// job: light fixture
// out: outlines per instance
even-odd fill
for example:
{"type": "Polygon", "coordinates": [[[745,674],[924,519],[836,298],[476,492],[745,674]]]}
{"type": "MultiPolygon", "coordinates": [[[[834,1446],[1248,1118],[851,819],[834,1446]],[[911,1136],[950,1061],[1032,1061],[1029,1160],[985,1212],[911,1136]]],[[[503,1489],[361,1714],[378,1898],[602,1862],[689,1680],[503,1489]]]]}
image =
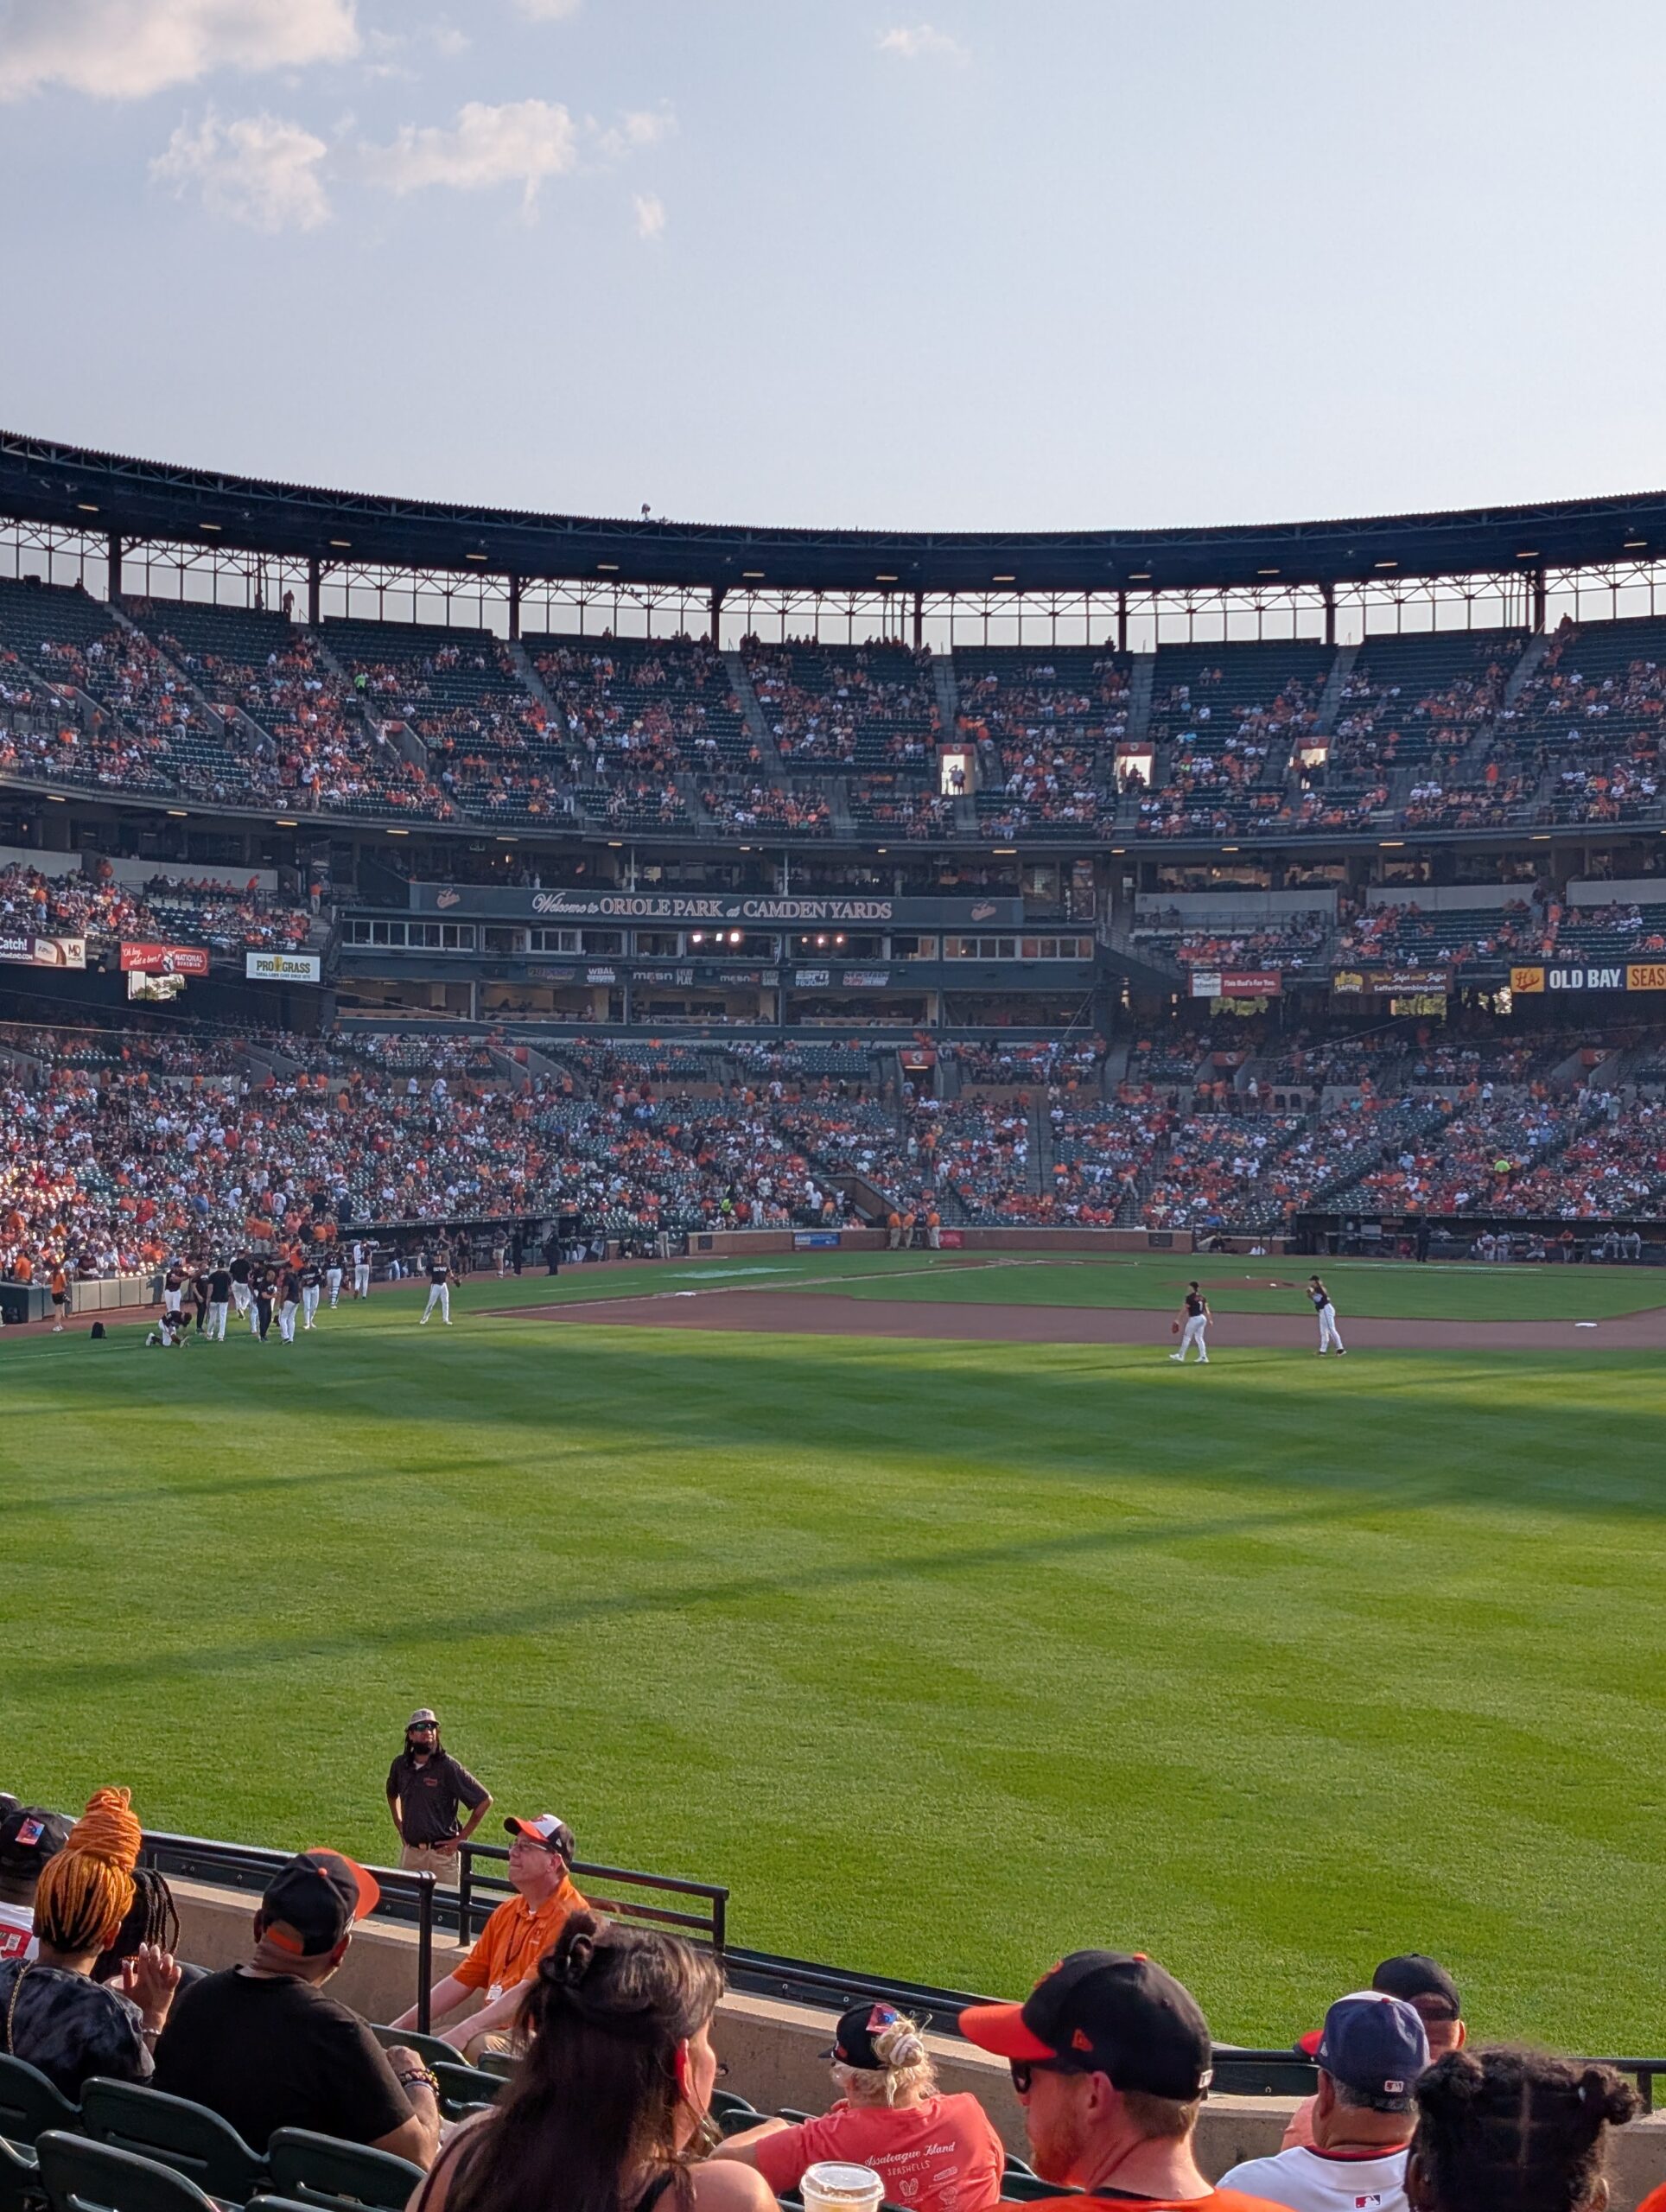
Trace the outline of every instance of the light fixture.
{"type": "Polygon", "coordinates": [[[1530,841],[1535,842],[1550,842],[1549,833],[1534,833],[1530,841]]]}
{"type": "Polygon", "coordinates": [[[87,503],[77,503],[78,511],[88,514],[97,514],[99,511],[96,505],[87,503]]]}
{"type": "Polygon", "coordinates": [[[46,795],[51,803],[61,804],[67,804],[67,800],[62,796],[54,793],[49,793],[46,795]]]}
{"type": "Polygon", "coordinates": [[[742,571],[742,579],[747,581],[764,581],[765,571],[742,571]]]}
{"type": "Polygon", "coordinates": [[[618,573],[620,564],[609,562],[598,562],[597,565],[599,572],[605,573],[618,573]]]}
{"type": "Polygon", "coordinates": [[[340,550],[349,550],[351,541],[332,538],[328,543],[332,547],[340,550]]]}
{"type": "Polygon", "coordinates": [[[1240,849],[1235,845],[1225,845],[1221,848],[1222,853],[1237,853],[1240,849]]]}
{"type": "Polygon", "coordinates": [[[487,556],[482,552],[468,552],[464,556],[467,560],[478,563],[484,563],[487,556]]]}
{"type": "Polygon", "coordinates": [[[993,856],[1016,856],[1016,848],[995,848],[992,849],[993,856]]]}
{"type": "Polygon", "coordinates": [[[1281,571],[1275,568],[1263,568],[1257,570],[1257,575],[1263,577],[1277,577],[1281,571]]]}
{"type": "Polygon", "coordinates": [[[1403,846],[1405,840],[1394,840],[1392,841],[1382,841],[1381,849],[1398,849],[1403,846]]]}
{"type": "Polygon", "coordinates": [[[609,849],[622,849],[623,841],[608,841],[609,849]]]}
{"type": "Polygon", "coordinates": [[[992,579],[992,582],[998,585],[1008,585],[1016,583],[1015,575],[995,575],[992,579]]]}
{"type": "Polygon", "coordinates": [[[1624,550],[1645,550],[1648,543],[1645,538],[1634,538],[1624,541],[1624,550]]]}
{"type": "Polygon", "coordinates": [[[275,819],[275,826],[289,829],[293,829],[298,827],[298,820],[278,817],[275,819]]]}
{"type": "Polygon", "coordinates": [[[1129,582],[1147,582],[1151,581],[1151,572],[1131,572],[1129,578],[1129,582]]]}
{"type": "Polygon", "coordinates": [[[202,530],[208,532],[218,533],[221,531],[222,526],[217,523],[205,521],[200,525],[202,530]]]}
{"type": "Polygon", "coordinates": [[[881,584],[895,584],[899,580],[898,575],[892,574],[878,574],[875,578],[876,582],[881,584]]]}
{"type": "Polygon", "coordinates": [[[1377,561],[1372,564],[1376,569],[1390,569],[1397,568],[1399,564],[1397,559],[1389,558],[1377,561]]]}
{"type": "Polygon", "coordinates": [[[173,818],[188,818],[188,810],[170,809],[167,810],[169,817],[173,818]]]}
{"type": "Polygon", "coordinates": [[[410,834],[409,830],[400,828],[391,828],[387,834],[396,837],[407,837],[410,834]]]}
{"type": "Polygon", "coordinates": [[[1519,560],[1529,560],[1540,557],[1539,549],[1527,549],[1517,551],[1516,557],[1519,560]]]}

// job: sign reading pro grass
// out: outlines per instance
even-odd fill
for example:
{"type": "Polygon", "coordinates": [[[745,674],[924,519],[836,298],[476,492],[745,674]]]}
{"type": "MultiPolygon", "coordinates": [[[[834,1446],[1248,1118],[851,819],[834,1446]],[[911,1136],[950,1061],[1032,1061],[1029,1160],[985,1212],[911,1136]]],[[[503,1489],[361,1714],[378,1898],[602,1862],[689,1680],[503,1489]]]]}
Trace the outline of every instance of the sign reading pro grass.
{"type": "Polygon", "coordinates": [[[245,979],[276,981],[288,982],[319,982],[321,978],[321,960],[320,955],[251,951],[245,955],[245,979]]]}

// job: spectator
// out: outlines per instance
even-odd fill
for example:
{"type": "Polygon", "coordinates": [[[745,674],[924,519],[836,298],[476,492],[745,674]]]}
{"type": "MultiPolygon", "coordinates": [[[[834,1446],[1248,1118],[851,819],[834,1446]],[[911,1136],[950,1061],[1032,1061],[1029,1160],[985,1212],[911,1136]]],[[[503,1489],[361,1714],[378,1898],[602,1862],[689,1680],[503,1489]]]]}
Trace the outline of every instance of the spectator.
{"type": "Polygon", "coordinates": [[[1428,2044],[1421,2020],[1409,2004],[1392,1995],[1373,1991],[1344,1997],[1330,2007],[1316,2056],[1321,2073],[1313,2114],[1313,2141],[1239,2164],[1224,2176],[1224,2183],[1300,2212],[1352,2212],[1363,2196],[1382,2212],[1406,2212],[1405,2171],[1411,2134],[1414,2086],[1428,2064],[1428,2044]]]}
{"type": "Polygon", "coordinates": [[[328,1849],[312,1849],[291,1858],[270,1879],[254,1921],[255,1949],[248,1963],[210,1975],[182,1994],[157,2048],[156,2088],[208,2106],[226,2119],[251,2145],[263,2145],[278,2126],[301,2126],[389,2152],[427,2168],[437,2146],[440,2117],[432,2080],[413,2053],[400,2047],[385,2053],[360,2018],[322,1991],[348,1951],[353,1923],[372,1908],[380,1893],[372,1878],[352,1861],[328,1849]]]}
{"type": "MultiPolygon", "coordinates": [[[[123,1986],[129,1961],[135,1960],[145,1947],[173,1955],[177,1953],[180,1934],[179,1916],[169,1883],[156,1869],[136,1867],[133,1872],[134,1897],[113,1942],[101,1953],[92,1971],[95,1982],[123,1986]]],[[[204,1978],[204,1968],[178,1963],[181,1987],[204,1978]]]]}
{"type": "MultiPolygon", "coordinates": [[[[1038,2173],[1047,2182],[1128,2200],[1153,2212],[1186,2207],[1187,2212],[1265,2212],[1265,2201],[1233,2190],[1211,2188],[1196,2164],[1190,2143],[1201,2101],[1212,2076],[1212,2043],[1207,2022],[1188,1991],[1144,1955],[1084,1949],[1071,1954],[1041,1978],[1023,2004],[973,2005],[960,2013],[961,2031],[970,2041],[1008,2059],[1038,2173]]],[[[1071,2196],[1036,2199],[1049,2212],[1076,2212],[1071,2196]]]]}
{"type": "Polygon", "coordinates": [[[0,2012],[5,2050],[42,2072],[67,2098],[78,2102],[83,2082],[94,2075],[135,2082],[149,2078],[153,2067],[151,2047],[165,2023],[179,1975],[171,1955],[147,1945],[126,1962],[121,1990],[102,1986],[92,1978],[95,1961],[114,1942],[134,1896],[132,1872],[142,1840],[138,1821],[130,1813],[126,1789],[96,1791],[85,1814],[38,1878],[35,1910],[36,1959],[13,1958],[0,1967],[0,2012]]]}
{"type": "Polygon", "coordinates": [[[47,1863],[62,1849],[72,1830],[67,1817],[36,1806],[12,1806],[0,1822],[0,1964],[10,1959],[35,1957],[37,1948],[34,1936],[34,1913],[38,1878],[47,1863]]]}
{"type": "Polygon", "coordinates": [[[431,1872],[444,1886],[457,1887],[460,1845],[474,1833],[493,1802],[490,1794],[463,1765],[441,1747],[438,1719],[431,1708],[422,1708],[412,1714],[407,1726],[404,1749],[391,1765],[386,1785],[387,1803],[401,1842],[401,1868],[431,1872]],[[459,1825],[459,1806],[469,1808],[467,1823],[459,1825]]]}
{"type": "Polygon", "coordinates": [[[542,2212],[553,2203],[617,2212],[649,2212],[664,2198],[680,2212],[776,2212],[766,2183],[741,2162],[694,2160],[714,2136],[708,2107],[719,2069],[709,2031],[723,1982],[718,1964],[677,1937],[607,1923],[586,1910],[571,1918],[520,1994],[516,2028],[528,2055],[493,2110],[459,2129],[410,2212],[542,2212]]]}
{"type": "MultiPolygon", "coordinates": [[[[466,1960],[432,1988],[429,2017],[444,2039],[474,2056],[480,2050],[511,2049],[514,2038],[506,2032],[518,2012],[524,1987],[573,1914],[588,1910],[587,1902],[574,1885],[568,1872],[576,1851],[572,1832],[558,1816],[548,1812],[531,1819],[511,1816],[503,1824],[512,1836],[507,1877],[518,1893],[494,1909],[466,1960]],[[478,1992],[485,1992],[483,2010],[447,2030],[438,2025],[478,1992]]],[[[413,2005],[393,2025],[406,2029],[415,2026],[417,2011],[413,2005]]]]}
{"type": "MultiPolygon", "coordinates": [[[[1430,2063],[1467,2041],[1467,2028],[1461,2016],[1461,2000],[1453,1979],[1437,1961],[1423,1955],[1400,1955],[1380,1962],[1373,1974],[1370,1989],[1403,1999],[1417,2012],[1426,2031],[1430,2063]]],[[[1312,2122],[1316,2099],[1307,2098],[1299,2104],[1283,2137],[1281,2148],[1287,2150],[1299,2144],[1313,2144],[1312,2122]]],[[[1301,2038],[1300,2047],[1313,2056],[1323,2038],[1321,2032],[1301,2038]]]]}
{"type": "Polygon", "coordinates": [[[886,2183],[886,2200],[925,2212],[983,2212],[999,2201],[1006,2157],[999,2138],[974,2095],[938,2095],[936,2074],[918,2024],[887,2005],[862,2002],[842,2015],[829,2057],[840,2099],[823,2117],[795,2126],[778,2118],[728,2139],[715,2154],[755,2165],[778,2198],[798,2188],[806,2167],[824,2160],[872,2167],[886,2183]]]}
{"type": "MultiPolygon", "coordinates": [[[[1498,2047],[1477,2052],[1451,2051],[1424,2075],[1416,2092],[1418,2114],[1406,2180],[1409,2212],[1600,2212],[1608,2201],[1605,2152],[1609,2129],[1629,2123],[1641,2109],[1639,2099],[1612,2069],[1516,2048],[1498,2047]]],[[[1638,2212],[1656,2207],[1658,2190],[1638,2212]]]]}

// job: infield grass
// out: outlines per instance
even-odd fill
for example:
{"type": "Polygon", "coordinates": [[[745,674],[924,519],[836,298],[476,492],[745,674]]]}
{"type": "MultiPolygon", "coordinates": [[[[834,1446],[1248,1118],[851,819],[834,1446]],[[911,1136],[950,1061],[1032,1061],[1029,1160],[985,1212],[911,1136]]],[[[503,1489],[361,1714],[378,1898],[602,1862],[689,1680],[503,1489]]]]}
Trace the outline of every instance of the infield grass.
{"type": "MultiPolygon", "coordinates": [[[[391,1846],[380,1789],[405,1713],[429,1700],[504,1810],[562,1812],[587,1855],[729,1882],[737,1942],[1012,1993],[1064,1947],[1092,1941],[1149,1948],[1197,1987],[1220,2037],[1283,2042],[1390,1950],[1424,1948],[1448,1961],[1479,2029],[1588,2049],[1666,2048],[1649,1927],[1663,1865],[1666,1701],[1657,1657],[1666,1587],[1659,1359],[1641,1352],[1505,1357],[1375,1351],[1340,1363],[1242,1350],[1183,1376],[1152,1350],[657,1332],[483,1315],[511,1302],[698,1286],[700,1264],[463,1287],[455,1328],[416,1331],[420,1286],[337,1313],[308,1341],[144,1352],[135,1332],[0,1344],[0,1786],[73,1807],[99,1782],[127,1780],[150,1824],[281,1843],[333,1840],[376,1859],[391,1846]]],[[[934,1297],[1074,1280],[1082,1302],[1166,1303],[1183,1268],[974,1271],[813,1253],[787,1278],[896,1274],[934,1297]]],[[[1399,1299],[1539,1294],[1656,1304],[1647,1275],[1376,1268],[1326,1271],[1343,1313],[1363,1312],[1373,1274],[1399,1299]]]]}

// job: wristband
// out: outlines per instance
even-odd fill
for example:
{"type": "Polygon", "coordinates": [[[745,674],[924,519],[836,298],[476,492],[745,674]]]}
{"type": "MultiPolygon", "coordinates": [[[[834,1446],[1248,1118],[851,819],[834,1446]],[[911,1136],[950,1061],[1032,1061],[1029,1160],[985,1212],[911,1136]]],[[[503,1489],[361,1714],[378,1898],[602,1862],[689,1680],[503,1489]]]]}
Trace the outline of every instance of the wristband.
{"type": "Polygon", "coordinates": [[[424,2067],[420,2069],[400,2073],[396,2077],[401,2087],[407,2088],[417,2082],[424,2082],[437,2098],[441,2087],[439,2077],[430,2068],[424,2067]]]}

